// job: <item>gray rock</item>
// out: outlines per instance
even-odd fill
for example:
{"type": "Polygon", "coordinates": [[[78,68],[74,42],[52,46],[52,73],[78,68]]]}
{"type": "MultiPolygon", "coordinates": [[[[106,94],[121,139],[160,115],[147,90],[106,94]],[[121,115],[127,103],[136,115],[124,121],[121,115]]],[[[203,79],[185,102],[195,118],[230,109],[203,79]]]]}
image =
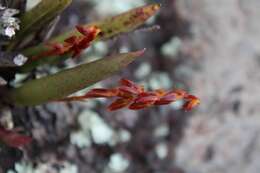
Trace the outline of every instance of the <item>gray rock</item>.
{"type": "Polygon", "coordinates": [[[259,137],[260,128],[259,107],[260,99],[259,95],[260,91],[259,54],[260,56],[260,25],[259,21],[260,15],[260,0],[250,0],[246,1],[238,0],[220,0],[216,1],[212,0],[207,1],[203,0],[194,1],[188,0],[178,0],[178,8],[184,18],[191,22],[193,35],[192,39],[188,40],[187,48],[181,50],[196,50],[196,55],[189,52],[182,52],[192,56],[200,66],[199,70],[194,71],[191,83],[191,89],[202,101],[200,108],[191,119],[186,131],[183,141],[179,145],[177,152],[177,165],[180,166],[188,173],[198,172],[203,173],[229,173],[233,172],[240,173],[258,173],[260,168],[259,163],[260,140],[259,137]]]}

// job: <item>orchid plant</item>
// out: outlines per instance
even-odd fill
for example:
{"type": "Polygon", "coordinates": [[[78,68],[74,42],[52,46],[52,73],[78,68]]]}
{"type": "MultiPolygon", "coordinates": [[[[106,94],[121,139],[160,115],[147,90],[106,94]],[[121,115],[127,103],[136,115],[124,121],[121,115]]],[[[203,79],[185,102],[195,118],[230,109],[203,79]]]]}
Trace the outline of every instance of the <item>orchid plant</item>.
{"type": "MultiPolygon", "coordinates": [[[[153,91],[147,91],[141,86],[127,79],[121,79],[118,87],[109,89],[101,88],[92,89],[83,96],[69,96],[72,94],[106,78],[123,69],[129,64],[144,53],[146,49],[125,53],[120,53],[88,63],[83,64],[69,69],[61,70],[57,73],[36,79],[27,80],[16,87],[12,87],[9,83],[13,82],[13,78],[4,77],[6,73],[12,72],[12,74],[21,73],[31,73],[32,70],[37,71],[38,66],[47,65],[55,65],[69,58],[76,58],[81,55],[83,51],[99,40],[106,40],[123,33],[131,32],[140,26],[160,9],[160,4],[155,4],[147,5],[133,9],[121,14],[88,24],[79,24],[72,30],[61,34],[39,44],[33,44],[34,35],[40,30],[52,22],[65,8],[69,6],[72,0],[61,0],[57,1],[49,0],[42,0],[39,4],[30,10],[23,13],[14,20],[18,21],[15,25],[9,25],[13,29],[10,36],[10,29],[2,27],[2,37],[8,37],[1,47],[0,68],[0,79],[5,82],[0,83],[0,100],[1,108],[8,105],[17,106],[31,106],[38,105],[50,102],[62,102],[83,101],[95,98],[114,98],[116,99],[112,104],[108,106],[108,110],[113,111],[126,107],[132,110],[137,110],[154,106],[169,104],[178,100],[184,100],[185,102],[183,109],[188,111],[197,106],[200,102],[198,98],[182,90],[165,91],[164,89],[160,89],[153,91]],[[20,55],[19,63],[14,63],[16,57],[17,62],[17,55],[20,55]],[[16,52],[13,57],[11,52],[16,52]]],[[[30,142],[32,138],[21,135],[15,130],[8,130],[1,126],[0,131],[0,141],[5,144],[12,147],[19,147],[30,142]]],[[[8,16],[11,17],[17,13],[15,13],[8,16]]],[[[1,5],[0,10],[4,8],[1,5]]],[[[0,17],[0,23],[3,22],[0,17]]]]}

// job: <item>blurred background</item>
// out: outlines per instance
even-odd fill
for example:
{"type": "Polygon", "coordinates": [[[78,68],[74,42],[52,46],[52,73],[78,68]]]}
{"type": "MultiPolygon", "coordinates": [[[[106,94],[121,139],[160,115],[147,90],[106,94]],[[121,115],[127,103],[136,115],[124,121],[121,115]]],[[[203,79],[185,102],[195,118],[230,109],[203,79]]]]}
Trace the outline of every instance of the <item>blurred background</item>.
{"type": "MultiPolygon", "coordinates": [[[[22,160],[18,155],[14,170],[20,173],[147,173],[259,173],[260,167],[260,105],[260,75],[259,71],[260,63],[260,0],[254,0],[147,0],[74,0],[72,4],[61,16],[55,33],[60,33],[80,23],[85,23],[120,13],[132,8],[146,4],[157,2],[162,4],[162,10],[144,26],[131,33],[117,37],[106,42],[99,42],[86,52],[89,57],[87,61],[100,58],[113,53],[147,48],[145,55],[132,64],[121,73],[94,86],[112,87],[122,76],[145,85],[148,89],[168,88],[184,88],[201,99],[201,105],[191,112],[184,112],[180,110],[182,103],[180,102],[169,105],[138,111],[122,110],[111,113],[106,110],[107,101],[101,100],[95,100],[83,103],[55,104],[54,103],[23,110],[13,110],[15,123],[30,131],[35,140],[31,146],[27,148],[22,160]],[[155,25],[159,25],[161,29],[156,29],[155,25]]],[[[30,0],[27,9],[31,8],[39,0],[30,0]]],[[[74,66],[76,62],[68,61],[67,66],[74,66]]]]}

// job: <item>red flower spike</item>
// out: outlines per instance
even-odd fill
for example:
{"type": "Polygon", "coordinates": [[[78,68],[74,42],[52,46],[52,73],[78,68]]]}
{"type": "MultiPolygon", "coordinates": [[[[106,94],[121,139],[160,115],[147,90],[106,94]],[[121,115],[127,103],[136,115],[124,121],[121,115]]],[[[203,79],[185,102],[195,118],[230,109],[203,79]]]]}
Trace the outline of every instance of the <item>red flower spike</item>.
{"type": "Polygon", "coordinates": [[[10,130],[8,130],[2,127],[0,127],[0,141],[1,141],[7,145],[11,147],[13,147],[17,148],[30,143],[32,140],[32,138],[24,135],[18,134],[17,132],[10,130]]]}
{"type": "Polygon", "coordinates": [[[47,54],[48,54],[47,52],[49,52],[53,55],[60,55],[64,53],[69,49],[62,44],[60,43],[52,43],[54,44],[50,43],[52,44],[47,44],[47,46],[51,48],[50,50],[46,52],[45,56],[47,54]]]}
{"type": "Polygon", "coordinates": [[[90,41],[86,38],[84,38],[79,42],[78,47],[78,48],[82,50],[88,48],[90,45],[90,41]]]}
{"type": "Polygon", "coordinates": [[[117,96],[119,92],[117,88],[115,89],[105,89],[100,88],[96,89],[93,89],[89,91],[89,92],[85,94],[85,98],[102,98],[102,97],[104,98],[117,96]]]}
{"type": "Polygon", "coordinates": [[[137,91],[139,92],[137,93],[141,93],[144,92],[144,87],[136,84],[136,83],[133,82],[127,79],[122,78],[119,83],[124,86],[130,87],[137,91]]]}
{"type": "Polygon", "coordinates": [[[91,31],[93,31],[93,28],[85,26],[79,25],[77,25],[76,28],[78,32],[85,36],[88,36],[91,31]]]}
{"type": "Polygon", "coordinates": [[[92,36],[92,40],[94,36],[95,38],[101,31],[98,27],[94,26],[85,26],[77,25],[76,28],[78,32],[79,32],[83,35],[88,37],[92,36]]]}
{"type": "Polygon", "coordinates": [[[98,27],[94,26],[87,27],[81,26],[76,26],[76,29],[82,34],[81,36],[77,36],[73,35],[64,40],[64,43],[58,43],[50,44],[50,50],[45,51],[41,53],[41,54],[31,58],[34,60],[45,57],[52,56],[57,56],[62,55],[66,53],[72,53],[72,57],[77,57],[81,53],[83,49],[85,49],[89,47],[91,42],[92,42],[101,31],[98,27]]]}
{"type": "Polygon", "coordinates": [[[50,50],[48,50],[38,55],[39,56],[32,57],[32,60],[36,60],[43,57],[51,56],[60,55],[67,51],[68,49],[63,46],[63,44],[57,43],[48,43],[47,46],[50,47],[50,50]]]}
{"type": "Polygon", "coordinates": [[[132,110],[138,110],[150,107],[154,104],[152,102],[140,103],[135,102],[131,104],[128,108],[132,110]]]}
{"type": "Polygon", "coordinates": [[[80,55],[82,51],[83,50],[77,47],[74,47],[72,51],[73,52],[72,57],[73,58],[74,58],[80,55]]]}
{"type": "Polygon", "coordinates": [[[68,50],[67,52],[71,52],[72,53],[72,57],[75,57],[79,55],[82,51],[82,50],[83,49],[79,48],[79,44],[81,40],[81,38],[76,36],[72,36],[64,40],[65,43],[63,44],[70,48],[68,50]]]}
{"type": "Polygon", "coordinates": [[[119,83],[124,86],[126,86],[131,87],[137,85],[135,83],[127,79],[123,78],[122,78],[119,83]]]}
{"type": "Polygon", "coordinates": [[[127,108],[133,110],[138,110],[150,107],[152,105],[146,104],[141,104],[133,103],[127,108]]]}
{"type": "Polygon", "coordinates": [[[79,37],[74,36],[74,37],[72,36],[71,40],[67,40],[74,45],[70,49],[71,52],[72,50],[73,54],[72,56],[75,57],[79,55],[83,49],[85,49],[89,47],[90,46],[90,42],[92,42],[100,31],[100,29],[94,26],[90,27],[78,26],[76,26],[77,30],[83,35],[84,35],[82,38],[82,36],[78,38],[79,37]]]}
{"type": "Polygon", "coordinates": [[[77,31],[81,33],[83,35],[87,35],[88,33],[88,31],[86,27],[79,25],[76,26],[77,31]]]}
{"type": "Polygon", "coordinates": [[[139,95],[129,107],[129,109],[136,110],[152,106],[157,100],[158,102],[159,97],[155,94],[157,93],[151,92],[147,92],[143,93],[139,94],[139,95]]]}
{"type": "Polygon", "coordinates": [[[160,99],[156,96],[150,95],[149,96],[145,96],[139,97],[137,99],[136,98],[134,102],[138,104],[146,104],[146,103],[150,104],[151,103],[152,104],[159,100],[160,99]]]}
{"type": "Polygon", "coordinates": [[[73,45],[79,42],[79,38],[76,36],[72,36],[64,40],[64,42],[68,43],[73,45]]]}
{"type": "Polygon", "coordinates": [[[108,110],[112,111],[120,109],[128,106],[128,108],[133,110],[137,110],[150,107],[156,105],[162,105],[169,104],[172,102],[183,99],[187,102],[183,105],[183,109],[188,111],[200,104],[200,100],[195,96],[187,94],[186,92],[182,90],[166,91],[162,89],[157,90],[153,91],[144,91],[143,86],[138,85],[131,81],[127,79],[120,79],[120,86],[116,88],[108,89],[99,88],[97,89],[93,89],[84,95],[76,97],[69,97],[58,101],[79,101],[84,99],[97,98],[105,98],[118,97],[115,101],[108,106],[108,110]]]}
{"type": "Polygon", "coordinates": [[[90,43],[91,42],[92,42],[101,31],[100,29],[95,26],[88,27],[80,26],[76,26],[77,29],[80,33],[84,35],[83,39],[78,43],[78,47],[81,49],[85,49],[85,48],[89,47],[90,43]]]}
{"type": "Polygon", "coordinates": [[[150,96],[154,96],[158,98],[159,98],[157,93],[153,91],[145,91],[147,92],[143,92],[138,95],[137,98],[145,97],[150,96]]]}
{"type": "Polygon", "coordinates": [[[187,111],[193,110],[192,109],[200,104],[200,99],[193,95],[188,95],[184,98],[188,100],[187,101],[183,106],[183,108],[186,112],[187,111]]]}
{"type": "Polygon", "coordinates": [[[157,105],[161,105],[170,104],[170,103],[184,98],[185,96],[186,95],[187,95],[185,91],[181,90],[174,90],[176,91],[171,91],[163,94],[162,90],[160,94],[161,96],[161,98],[154,104],[157,105]]]}
{"type": "Polygon", "coordinates": [[[130,96],[133,95],[137,95],[141,92],[139,91],[134,88],[126,86],[122,86],[118,87],[118,88],[120,92],[120,96],[123,97],[129,97],[130,94],[130,96]]]}
{"type": "Polygon", "coordinates": [[[172,102],[176,101],[178,96],[177,95],[175,92],[169,92],[167,93],[163,96],[157,101],[156,100],[155,105],[161,105],[170,104],[172,102]]]}
{"type": "Polygon", "coordinates": [[[176,93],[176,97],[178,97],[175,99],[180,100],[178,99],[183,99],[187,96],[187,92],[183,90],[179,89],[175,90],[172,92],[176,93]]]}
{"type": "Polygon", "coordinates": [[[155,92],[144,92],[140,94],[139,94],[135,100],[136,103],[149,103],[147,102],[151,103],[150,102],[154,103],[154,102],[159,100],[159,98],[155,92]]]}
{"type": "MultiPolygon", "coordinates": [[[[164,89],[158,89],[154,91],[158,96],[165,96],[167,93],[164,89]]],[[[168,93],[170,93],[168,92],[168,93]]]]}
{"type": "Polygon", "coordinates": [[[133,99],[134,98],[120,98],[116,100],[108,106],[108,110],[110,111],[114,111],[125,107],[129,105],[133,99]]]}

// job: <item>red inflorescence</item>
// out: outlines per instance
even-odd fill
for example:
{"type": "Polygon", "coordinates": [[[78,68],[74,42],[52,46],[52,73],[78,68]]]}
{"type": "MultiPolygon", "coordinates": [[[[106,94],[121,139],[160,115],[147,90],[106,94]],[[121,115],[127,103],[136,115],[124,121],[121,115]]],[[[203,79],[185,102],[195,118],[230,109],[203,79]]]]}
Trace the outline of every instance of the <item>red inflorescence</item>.
{"type": "Polygon", "coordinates": [[[127,79],[121,79],[118,87],[110,89],[106,89],[100,88],[91,90],[82,96],[77,96],[67,97],[57,101],[83,101],[87,99],[96,98],[111,98],[113,97],[118,98],[108,106],[108,110],[112,111],[127,107],[132,110],[137,110],[157,105],[165,105],[180,100],[184,100],[185,102],[182,108],[186,111],[189,111],[200,104],[200,100],[196,96],[188,94],[188,93],[182,90],[177,90],[167,91],[160,89],[153,91],[145,91],[143,86],[138,85],[135,83],[127,79]]]}
{"type": "Polygon", "coordinates": [[[39,59],[44,57],[53,56],[58,56],[70,53],[72,54],[72,57],[77,57],[82,51],[90,46],[90,44],[96,37],[101,31],[98,27],[94,26],[76,26],[77,31],[81,34],[79,36],[73,35],[65,39],[63,43],[49,43],[46,45],[50,48],[48,50],[43,52],[39,55],[36,56],[32,58],[34,60],[39,59]]]}

